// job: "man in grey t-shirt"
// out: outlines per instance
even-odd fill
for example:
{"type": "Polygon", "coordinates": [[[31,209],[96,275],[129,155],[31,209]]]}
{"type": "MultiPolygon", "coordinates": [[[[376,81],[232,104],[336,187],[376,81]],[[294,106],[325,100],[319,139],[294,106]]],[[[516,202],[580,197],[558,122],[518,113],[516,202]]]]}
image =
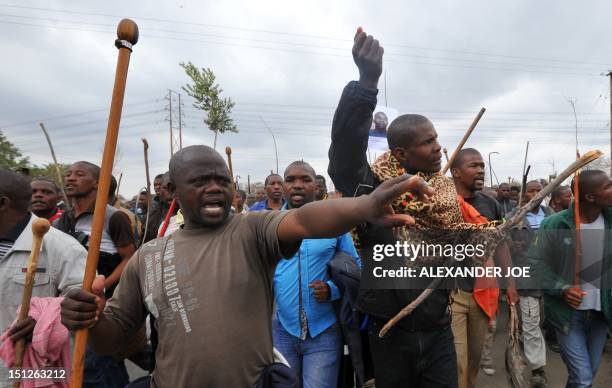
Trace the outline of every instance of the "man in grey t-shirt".
{"type": "Polygon", "coordinates": [[[69,329],[90,328],[90,343],[96,352],[103,354],[115,354],[143,322],[147,313],[154,315],[159,344],[156,353],[156,369],[153,374],[152,386],[207,387],[241,387],[254,386],[265,367],[273,362],[271,333],[272,291],[271,285],[274,267],[281,257],[292,257],[303,239],[333,237],[347,232],[357,224],[368,222],[387,227],[409,225],[415,221],[409,216],[396,214],[389,210],[391,201],[406,191],[429,195],[434,193],[421,178],[407,175],[385,182],[369,195],[353,198],[314,202],[297,209],[282,213],[277,211],[230,215],[233,192],[231,176],[223,158],[209,146],[190,146],[176,153],[170,161],[170,186],[184,213],[185,227],[171,236],[156,239],[143,246],[126,267],[113,298],[106,303],[101,292],[100,277],[94,282],[91,293],[80,290],[67,296],[62,304],[62,321],[69,329]]]}

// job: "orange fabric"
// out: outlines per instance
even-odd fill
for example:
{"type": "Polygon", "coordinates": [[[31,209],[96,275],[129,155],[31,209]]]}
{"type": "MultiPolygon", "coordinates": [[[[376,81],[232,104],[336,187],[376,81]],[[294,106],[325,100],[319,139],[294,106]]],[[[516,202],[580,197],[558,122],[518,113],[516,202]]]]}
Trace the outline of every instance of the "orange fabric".
{"type": "MultiPolygon", "coordinates": [[[[477,303],[490,320],[494,319],[498,308],[499,288],[495,278],[490,278],[482,277],[476,279],[475,286],[473,292],[473,297],[477,303]]],[[[462,196],[458,195],[457,197],[463,218],[467,222],[475,224],[481,224],[486,223],[489,221],[477,211],[473,206],[466,202],[462,196]]],[[[494,265],[493,261],[490,257],[484,264],[485,267],[493,267],[494,265]]]]}

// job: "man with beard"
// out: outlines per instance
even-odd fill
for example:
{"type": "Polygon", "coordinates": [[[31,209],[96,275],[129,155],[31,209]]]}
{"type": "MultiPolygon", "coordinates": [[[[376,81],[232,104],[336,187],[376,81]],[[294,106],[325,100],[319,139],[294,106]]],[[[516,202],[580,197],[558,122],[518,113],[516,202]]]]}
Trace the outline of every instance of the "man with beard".
{"type": "Polygon", "coordinates": [[[315,182],[318,190],[316,194],[316,200],[322,200],[327,199],[328,195],[325,176],[320,175],[316,175],[315,182]]]}
{"type": "MultiPolygon", "coordinates": [[[[277,313],[272,328],[274,346],[283,354],[302,382],[302,386],[308,388],[333,388],[337,386],[338,375],[343,346],[341,331],[331,302],[341,298],[339,289],[330,279],[327,267],[328,263],[339,250],[353,257],[360,268],[361,264],[349,232],[334,238],[320,239],[304,239],[297,253],[289,260],[281,260],[276,269],[274,277],[274,285],[277,313]]],[[[297,209],[310,202],[314,202],[317,189],[314,170],[307,162],[295,161],[287,167],[284,174],[284,192],[287,199],[286,209],[297,209]]]]}
{"type": "Polygon", "coordinates": [[[571,189],[567,186],[559,186],[552,191],[550,200],[549,205],[553,210],[557,213],[568,208],[572,200],[572,193],[571,189]]]}
{"type": "Polygon", "coordinates": [[[146,243],[129,262],[113,298],[106,302],[101,292],[102,277],[97,278],[92,287],[92,293],[81,290],[67,295],[62,305],[62,322],[70,329],[89,328],[89,343],[101,354],[115,354],[143,323],[148,312],[154,316],[159,345],[156,352],[156,369],[153,373],[151,387],[253,387],[266,367],[274,362],[271,330],[274,269],[282,257],[294,257],[303,239],[316,238],[333,238],[364,222],[387,227],[408,226],[415,220],[409,216],[391,213],[388,205],[398,196],[408,191],[418,192],[421,199],[434,193],[420,178],[404,176],[384,183],[369,195],[356,198],[313,202],[285,212],[269,211],[230,215],[234,188],[224,157],[208,146],[189,146],[175,153],[170,162],[170,190],[181,205],[185,218],[185,227],[171,235],[146,243]]]}
{"type": "Polygon", "coordinates": [[[63,213],[63,211],[56,206],[61,199],[61,192],[55,182],[45,177],[37,177],[32,180],[30,184],[32,189],[31,208],[32,212],[38,217],[47,219],[51,223],[60,218],[63,213]]]}
{"type": "Polygon", "coordinates": [[[253,205],[253,206],[248,210],[252,212],[266,210],[279,210],[283,207],[285,203],[283,197],[283,179],[280,175],[276,174],[270,174],[265,180],[264,186],[266,193],[267,198],[253,205]]]}
{"type": "MultiPolygon", "coordinates": [[[[494,294],[475,292],[475,278],[462,278],[457,280],[458,289],[453,296],[452,311],[452,326],[457,356],[459,383],[459,387],[475,387],[477,377],[484,345],[491,346],[494,338],[494,323],[495,316],[487,316],[482,306],[496,305],[498,293],[494,294]],[[492,324],[488,324],[490,319],[492,324]]],[[[458,154],[451,167],[451,171],[457,193],[489,221],[502,221],[503,214],[500,204],[493,198],[481,192],[484,186],[485,163],[480,152],[472,148],[464,148],[458,154]]],[[[482,360],[483,370],[493,370],[488,347],[482,360]]]]}
{"type": "Polygon", "coordinates": [[[504,182],[499,185],[497,193],[497,199],[502,209],[504,217],[511,212],[517,206],[516,201],[511,199],[511,188],[509,184],[504,182]]]}
{"type": "Polygon", "coordinates": [[[584,170],[578,174],[579,198],[575,198],[569,208],[553,215],[544,220],[537,234],[537,238],[528,253],[529,263],[533,265],[535,277],[541,282],[545,292],[545,312],[549,321],[555,328],[562,358],[567,368],[568,376],[566,387],[591,387],[596,376],[605,345],[607,333],[612,329],[612,274],[610,270],[612,263],[612,181],[606,172],[597,170],[584,170]],[[581,250],[578,264],[575,256],[577,241],[575,207],[575,200],[579,201],[580,242],[581,250]]]}
{"type": "MultiPolygon", "coordinates": [[[[409,214],[415,218],[416,229],[423,232],[419,235],[403,228],[396,231],[365,224],[358,230],[362,261],[366,269],[373,261],[373,246],[398,243],[398,238],[409,244],[420,244],[413,238],[430,234],[443,237],[483,228],[463,221],[453,182],[440,173],[442,155],[435,128],[428,118],[415,114],[401,115],[389,125],[387,138],[390,151],[383,154],[370,166],[367,159],[367,139],[376,102],[378,80],[382,72],[382,58],[384,50],[372,36],[367,36],[360,27],[354,37],[353,58],[359,70],[359,81],[352,81],[345,87],[333,120],[328,172],[338,190],[348,196],[357,196],[369,192],[376,187],[405,174],[416,174],[424,178],[436,191],[431,203],[424,203],[409,195],[402,196],[392,203],[392,209],[399,214],[409,214]]],[[[422,293],[418,279],[409,288],[361,288],[357,307],[370,316],[369,337],[374,364],[376,388],[437,386],[435,387],[457,387],[457,361],[448,311],[449,293],[447,289],[436,289],[410,314],[401,319],[385,338],[380,338],[379,333],[386,322],[422,293]]],[[[507,245],[493,243],[488,247],[497,254],[507,254],[507,245]]],[[[496,234],[489,227],[486,233],[496,234]]],[[[515,302],[513,294],[510,302],[515,302]]]]}
{"type": "MultiPolygon", "coordinates": [[[[547,385],[547,379],[545,371],[546,361],[546,348],[545,339],[540,326],[540,301],[544,292],[525,279],[518,279],[517,284],[519,289],[524,352],[531,371],[531,384],[535,387],[543,387],[547,385]]],[[[540,225],[546,218],[555,212],[540,203],[536,203],[526,216],[511,229],[510,234],[512,239],[511,250],[513,262],[517,267],[528,267],[527,253],[540,225]]],[[[527,203],[543,189],[542,184],[537,179],[527,182],[524,197],[524,203],[527,203]]],[[[512,217],[517,210],[516,209],[508,215],[512,217]]]]}
{"type": "MultiPolygon", "coordinates": [[[[84,161],[80,161],[71,165],[66,173],[65,182],[65,191],[73,206],[72,211],[64,213],[62,217],[55,222],[54,226],[66,233],[75,237],[85,248],[89,248],[89,239],[92,229],[93,216],[97,193],[100,169],[97,165],[84,161]]],[[[102,287],[105,297],[110,298],[113,294],[125,266],[136,250],[134,234],[129,220],[123,212],[107,204],[97,269],[97,273],[105,277],[102,287]]],[[[124,387],[129,381],[124,362],[111,357],[98,356],[88,348],[85,361],[84,384],[93,387],[124,387]]]]}

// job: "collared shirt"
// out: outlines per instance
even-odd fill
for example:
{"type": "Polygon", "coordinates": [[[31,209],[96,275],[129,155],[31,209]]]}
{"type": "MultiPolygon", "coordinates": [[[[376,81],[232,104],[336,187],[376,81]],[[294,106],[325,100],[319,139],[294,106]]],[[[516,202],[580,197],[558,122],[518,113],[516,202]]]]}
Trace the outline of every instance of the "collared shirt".
{"type": "MultiPolygon", "coordinates": [[[[270,208],[268,204],[268,199],[265,199],[265,200],[257,202],[251,206],[248,210],[249,212],[253,212],[267,210],[275,210],[271,208],[270,208]]],[[[281,207],[281,209],[285,209],[286,207],[286,202],[283,200],[281,207]]]]}
{"type": "Polygon", "coordinates": [[[543,221],[546,216],[544,211],[544,207],[540,205],[538,208],[538,212],[536,213],[531,212],[531,211],[526,214],[526,218],[528,222],[530,227],[535,230],[538,230],[542,221],[543,221]]]}
{"type": "Polygon", "coordinates": [[[331,301],[337,300],[341,297],[339,289],[330,279],[327,268],[327,263],[333,258],[337,251],[342,251],[354,257],[360,268],[361,263],[350,234],[346,233],[336,238],[320,239],[307,239],[303,240],[299,250],[291,259],[280,261],[276,268],[274,278],[274,288],[277,310],[277,316],[284,329],[293,336],[299,338],[300,334],[299,305],[299,287],[301,287],[303,306],[307,317],[308,331],[313,338],[334,324],[337,320],[331,301]],[[313,289],[308,286],[316,280],[326,281],[330,289],[330,301],[321,303],[315,300],[313,289]],[[298,284],[298,259],[301,260],[301,285],[298,284]]]}
{"type": "MultiPolygon", "coordinates": [[[[32,297],[56,297],[74,287],[80,287],[84,273],[87,251],[72,237],[54,228],[50,228],[44,236],[33,287],[32,297]]],[[[25,223],[14,243],[4,257],[0,259],[0,332],[6,330],[11,324],[15,318],[17,309],[21,302],[24,290],[25,278],[33,239],[32,232],[32,223],[37,217],[29,214],[25,219],[25,223]]]]}

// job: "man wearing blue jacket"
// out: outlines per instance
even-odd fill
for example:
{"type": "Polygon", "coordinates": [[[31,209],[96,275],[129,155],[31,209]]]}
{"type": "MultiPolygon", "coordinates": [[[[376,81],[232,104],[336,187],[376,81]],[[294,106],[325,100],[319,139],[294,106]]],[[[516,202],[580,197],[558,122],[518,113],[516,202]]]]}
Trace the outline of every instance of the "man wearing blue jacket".
{"type": "MultiPolygon", "coordinates": [[[[274,279],[274,287],[277,312],[273,324],[273,340],[275,348],[283,354],[302,382],[302,388],[329,388],[336,387],[343,346],[342,336],[331,301],[341,298],[338,288],[330,279],[327,268],[328,263],[339,250],[354,257],[360,268],[361,263],[349,233],[334,238],[303,240],[299,250],[291,260],[281,260],[276,269],[274,279]]],[[[316,173],[307,162],[297,161],[288,166],[284,174],[284,190],[287,201],[285,209],[294,209],[314,201],[318,190],[315,181],[316,173]]]]}

